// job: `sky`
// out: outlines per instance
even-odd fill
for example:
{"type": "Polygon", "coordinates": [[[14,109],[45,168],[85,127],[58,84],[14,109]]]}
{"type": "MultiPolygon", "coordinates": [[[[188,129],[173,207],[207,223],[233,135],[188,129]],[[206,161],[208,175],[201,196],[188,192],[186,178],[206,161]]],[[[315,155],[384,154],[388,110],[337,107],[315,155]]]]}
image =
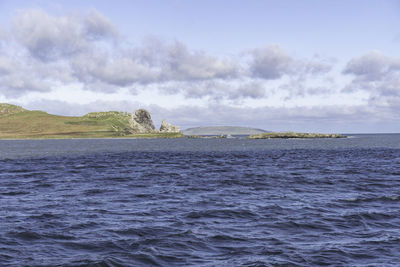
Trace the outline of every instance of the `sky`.
{"type": "Polygon", "coordinates": [[[89,112],[113,110],[133,112],[141,107],[149,110],[157,127],[164,118],[182,128],[219,125],[245,126],[277,131],[360,133],[385,133],[400,132],[400,2],[386,0],[286,1],[197,0],[93,1],[0,0],[0,101],[20,105],[26,108],[62,115],[80,116],[89,112]]]}

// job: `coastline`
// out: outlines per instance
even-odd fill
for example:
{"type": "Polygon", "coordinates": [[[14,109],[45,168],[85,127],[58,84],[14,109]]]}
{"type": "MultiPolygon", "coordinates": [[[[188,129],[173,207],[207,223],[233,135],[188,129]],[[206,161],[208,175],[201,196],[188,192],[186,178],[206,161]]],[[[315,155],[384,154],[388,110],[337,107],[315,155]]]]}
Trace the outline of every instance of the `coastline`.
{"type": "Polygon", "coordinates": [[[348,136],[342,135],[335,137],[330,136],[330,134],[324,134],[324,136],[316,136],[301,137],[291,136],[277,136],[261,137],[252,135],[246,136],[237,137],[215,136],[191,136],[180,134],[169,135],[165,134],[139,134],[132,136],[122,136],[94,137],[28,137],[14,138],[16,137],[8,138],[4,138],[0,137],[0,141],[10,141],[33,140],[125,140],[148,139],[240,139],[254,140],[263,139],[326,139],[349,138],[354,138],[354,136],[348,136]]]}

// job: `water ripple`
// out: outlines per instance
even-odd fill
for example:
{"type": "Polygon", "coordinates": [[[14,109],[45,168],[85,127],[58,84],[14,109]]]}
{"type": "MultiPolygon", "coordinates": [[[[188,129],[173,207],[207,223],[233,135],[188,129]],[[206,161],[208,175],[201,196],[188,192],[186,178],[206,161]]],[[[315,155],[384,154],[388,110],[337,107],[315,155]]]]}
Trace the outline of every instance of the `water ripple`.
{"type": "Polygon", "coordinates": [[[241,151],[165,151],[161,153],[149,151],[111,151],[103,153],[86,153],[41,157],[0,159],[0,261],[2,266],[208,266],[391,266],[399,266],[400,216],[398,205],[400,200],[399,149],[382,148],[354,149],[280,149],[241,151]]]}

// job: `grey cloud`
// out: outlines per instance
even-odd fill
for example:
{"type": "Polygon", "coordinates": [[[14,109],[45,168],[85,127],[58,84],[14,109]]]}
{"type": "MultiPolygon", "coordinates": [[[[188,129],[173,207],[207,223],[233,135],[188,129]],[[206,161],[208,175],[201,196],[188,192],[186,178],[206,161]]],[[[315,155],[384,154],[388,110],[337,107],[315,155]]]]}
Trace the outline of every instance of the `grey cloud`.
{"type": "Polygon", "coordinates": [[[156,80],[156,74],[151,69],[129,57],[124,57],[123,55],[115,56],[111,56],[107,53],[87,53],[75,57],[71,59],[71,67],[73,71],[73,75],[80,81],[89,85],[92,83],[102,83],[120,87],[124,87],[129,86],[135,83],[148,83],[156,80]]]}
{"type": "Polygon", "coordinates": [[[46,61],[72,55],[88,48],[91,39],[97,39],[108,38],[115,35],[116,31],[107,19],[98,13],[93,11],[83,17],[75,16],[53,16],[40,9],[29,9],[20,12],[13,20],[13,33],[15,34],[17,41],[27,48],[33,57],[46,61]]]}
{"type": "Polygon", "coordinates": [[[333,90],[331,88],[327,87],[318,86],[316,87],[308,87],[307,89],[307,93],[310,95],[329,95],[333,90]]]}
{"type": "Polygon", "coordinates": [[[131,52],[131,56],[136,59],[143,64],[147,64],[151,67],[158,67],[164,64],[167,55],[166,48],[166,42],[154,36],[148,36],[142,40],[142,44],[136,47],[132,47],[131,52]]]}
{"type": "Polygon", "coordinates": [[[39,79],[52,81],[55,84],[60,84],[64,85],[76,82],[76,78],[73,75],[71,68],[69,64],[65,62],[59,62],[45,63],[36,61],[30,62],[30,72],[35,74],[39,79]]]}
{"type": "Polygon", "coordinates": [[[391,63],[389,67],[389,71],[400,71],[400,58],[395,58],[397,59],[392,59],[391,63]]]}
{"type": "Polygon", "coordinates": [[[89,11],[89,12],[83,19],[84,33],[88,38],[92,38],[94,40],[100,40],[108,37],[109,38],[113,39],[118,36],[118,32],[109,19],[94,9],[89,11]]]}
{"type": "Polygon", "coordinates": [[[400,59],[387,56],[378,51],[372,51],[360,57],[351,59],[347,65],[344,71],[345,74],[350,74],[354,75],[353,81],[343,89],[344,92],[365,91],[370,93],[371,99],[375,99],[400,95],[400,59]]]}
{"type": "MultiPolygon", "coordinates": [[[[172,44],[168,44],[158,41],[154,43],[128,51],[116,51],[115,53],[103,52],[97,49],[87,53],[76,55],[70,59],[72,69],[75,76],[80,81],[89,85],[94,82],[102,82],[106,84],[123,87],[131,86],[135,84],[160,84],[171,82],[190,82],[194,83],[193,87],[202,82],[212,82],[217,79],[231,79],[237,75],[237,64],[231,60],[223,60],[210,56],[203,52],[193,52],[188,50],[186,46],[178,42],[172,44]]],[[[206,91],[206,88],[196,90],[206,91]]]]}
{"type": "Polygon", "coordinates": [[[313,60],[313,61],[304,62],[303,64],[305,72],[305,73],[309,73],[313,75],[319,74],[326,73],[332,70],[332,66],[330,63],[322,61],[317,61],[313,60]]]}
{"type": "Polygon", "coordinates": [[[43,79],[37,71],[36,65],[27,64],[28,62],[24,60],[20,61],[16,59],[10,55],[4,54],[0,54],[0,93],[7,97],[18,97],[28,92],[46,92],[50,90],[50,86],[48,82],[43,79]]]}
{"type": "Polygon", "coordinates": [[[237,77],[239,72],[239,64],[233,59],[223,59],[209,55],[203,51],[194,51],[190,50],[181,42],[167,43],[155,37],[151,37],[146,39],[141,47],[134,48],[132,55],[136,59],[143,64],[145,64],[154,69],[159,71],[158,81],[189,81],[219,79],[228,79],[237,77]]]}
{"type": "Polygon", "coordinates": [[[35,92],[46,92],[50,91],[49,85],[45,82],[39,79],[32,75],[26,74],[22,75],[20,73],[9,75],[0,77],[0,91],[4,96],[9,97],[19,97],[25,93],[34,91],[35,92]]]}
{"type": "Polygon", "coordinates": [[[278,89],[279,91],[283,91],[287,94],[285,98],[287,100],[292,99],[297,97],[301,97],[321,95],[329,95],[335,91],[333,81],[329,78],[324,77],[320,85],[314,84],[312,85],[308,84],[309,80],[307,78],[305,74],[300,76],[295,76],[290,78],[289,81],[279,86],[278,89]]]}
{"type": "Polygon", "coordinates": [[[32,59],[32,58],[26,55],[15,55],[11,52],[8,54],[0,55],[0,94],[10,97],[18,97],[31,92],[50,92],[55,87],[71,83],[76,82],[76,78],[72,77],[69,65],[64,62],[60,62],[46,63],[32,59]]]}
{"type": "Polygon", "coordinates": [[[273,45],[253,50],[251,54],[252,56],[252,61],[250,67],[251,74],[256,77],[269,80],[278,79],[282,77],[283,75],[291,73],[293,70],[293,65],[294,61],[284,50],[281,46],[277,45],[273,45]]]}
{"type": "Polygon", "coordinates": [[[333,68],[331,63],[319,58],[308,60],[302,60],[293,58],[279,45],[271,45],[263,48],[254,49],[251,53],[250,72],[251,76],[258,78],[269,80],[281,79],[283,75],[298,76],[304,76],[309,74],[314,75],[328,73],[333,68]]]}
{"type": "Polygon", "coordinates": [[[395,77],[397,78],[392,78],[384,81],[384,82],[370,86],[373,90],[374,94],[372,94],[372,97],[380,96],[383,97],[396,97],[400,96],[400,77],[395,77]]]}
{"type": "Polygon", "coordinates": [[[1,47],[8,38],[9,35],[8,35],[6,31],[2,26],[1,24],[0,27],[0,49],[1,47]]]}
{"type": "Polygon", "coordinates": [[[165,60],[162,64],[162,74],[166,80],[202,80],[220,78],[228,78],[236,76],[237,72],[237,65],[232,61],[218,59],[200,51],[190,52],[184,44],[176,41],[176,43],[167,47],[165,60]]]}
{"type": "Polygon", "coordinates": [[[7,57],[0,54],[0,76],[2,75],[11,73],[15,68],[15,65],[13,61],[7,57]]]}
{"type": "Polygon", "coordinates": [[[400,69],[400,64],[398,60],[395,60],[386,56],[382,53],[378,51],[372,51],[360,57],[354,58],[349,61],[344,71],[344,74],[352,74],[360,77],[366,80],[373,81],[382,79],[387,74],[392,70],[396,70],[400,69]]]}
{"type": "Polygon", "coordinates": [[[236,90],[235,89],[232,93],[229,97],[229,98],[233,99],[250,98],[257,99],[266,96],[266,90],[262,83],[258,82],[251,82],[240,85],[236,90]]]}
{"type": "Polygon", "coordinates": [[[235,100],[249,98],[260,98],[266,95],[265,89],[262,83],[258,82],[244,82],[236,80],[232,82],[211,80],[211,81],[182,82],[173,82],[163,86],[159,87],[159,90],[164,93],[171,94],[175,94],[179,92],[183,93],[186,98],[201,98],[208,97],[214,100],[223,100],[221,99],[235,100]]]}
{"type": "MultiPolygon", "coordinates": [[[[99,92],[111,94],[118,92],[120,89],[120,87],[118,86],[107,83],[100,81],[91,81],[93,82],[88,82],[83,84],[83,89],[89,91],[95,92],[99,92]]],[[[133,95],[133,90],[132,93],[133,95]]]]}

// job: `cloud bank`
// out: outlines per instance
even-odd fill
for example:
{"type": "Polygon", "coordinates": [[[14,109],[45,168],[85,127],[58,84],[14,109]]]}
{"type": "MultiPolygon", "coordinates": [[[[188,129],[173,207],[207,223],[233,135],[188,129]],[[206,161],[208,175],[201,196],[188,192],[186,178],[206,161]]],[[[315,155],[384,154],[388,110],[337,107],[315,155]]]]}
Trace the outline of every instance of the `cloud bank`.
{"type": "MultiPolygon", "coordinates": [[[[135,47],[122,38],[116,26],[107,18],[95,10],[91,10],[83,14],[56,16],[39,9],[20,10],[12,21],[8,36],[11,40],[0,55],[0,71],[4,87],[10,88],[13,92],[2,90],[2,94],[18,96],[25,92],[37,91],[33,77],[29,78],[22,86],[7,86],[15,79],[11,77],[3,78],[11,73],[29,73],[40,78],[46,71],[48,83],[42,85],[44,92],[59,82],[81,83],[85,89],[110,93],[117,92],[122,88],[140,87],[140,85],[155,84],[166,89],[165,84],[176,83],[176,92],[183,92],[186,97],[206,96],[230,99],[263,96],[264,92],[259,85],[252,89],[247,86],[252,83],[258,84],[257,79],[266,83],[270,80],[276,80],[286,76],[302,76],[309,72],[326,72],[330,70],[326,63],[310,61],[302,62],[293,58],[279,45],[270,45],[237,55],[226,57],[213,56],[202,50],[191,50],[181,41],[165,42],[155,38],[150,38],[135,47]],[[212,90],[208,87],[215,85],[212,90]],[[222,87],[233,87],[228,89],[222,87]]],[[[168,94],[174,93],[169,89],[168,94]]]]}

